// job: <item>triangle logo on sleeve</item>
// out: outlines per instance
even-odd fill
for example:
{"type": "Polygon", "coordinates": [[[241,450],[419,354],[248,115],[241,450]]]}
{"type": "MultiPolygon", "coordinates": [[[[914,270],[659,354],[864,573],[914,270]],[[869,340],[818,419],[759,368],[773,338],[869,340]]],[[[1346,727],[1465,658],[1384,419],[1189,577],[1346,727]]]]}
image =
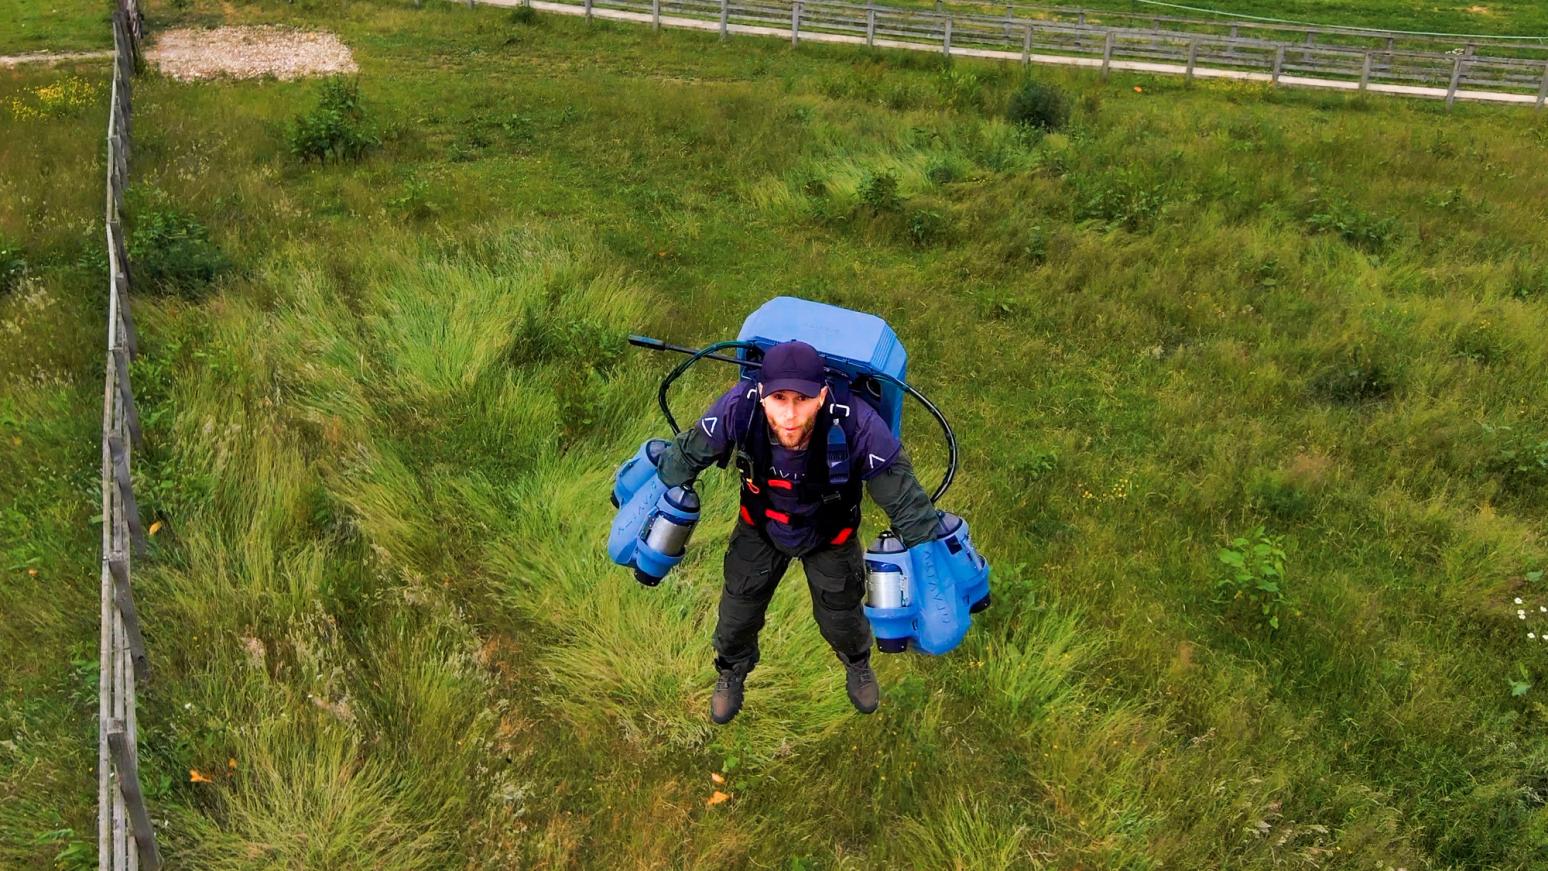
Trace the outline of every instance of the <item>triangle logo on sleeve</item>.
{"type": "Polygon", "coordinates": [[[707,435],[714,437],[714,431],[718,422],[718,417],[706,417],[701,420],[701,426],[707,435]]]}
{"type": "Polygon", "coordinates": [[[886,463],[885,459],[878,456],[873,453],[868,453],[869,469],[873,470],[877,467],[878,463],[886,463]]]}

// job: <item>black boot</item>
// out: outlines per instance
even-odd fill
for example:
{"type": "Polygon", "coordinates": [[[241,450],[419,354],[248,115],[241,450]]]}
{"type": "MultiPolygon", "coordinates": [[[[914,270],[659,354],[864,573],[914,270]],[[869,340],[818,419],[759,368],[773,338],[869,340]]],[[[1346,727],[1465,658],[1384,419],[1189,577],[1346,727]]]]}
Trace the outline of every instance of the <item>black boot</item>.
{"type": "Polygon", "coordinates": [[[746,674],[729,669],[720,669],[711,702],[711,720],[717,724],[725,724],[735,717],[742,705],[744,685],[746,674]]]}
{"type": "Polygon", "coordinates": [[[879,687],[867,653],[859,662],[850,662],[841,655],[840,658],[846,669],[846,687],[850,700],[859,712],[867,714],[873,713],[879,707],[879,687]]]}

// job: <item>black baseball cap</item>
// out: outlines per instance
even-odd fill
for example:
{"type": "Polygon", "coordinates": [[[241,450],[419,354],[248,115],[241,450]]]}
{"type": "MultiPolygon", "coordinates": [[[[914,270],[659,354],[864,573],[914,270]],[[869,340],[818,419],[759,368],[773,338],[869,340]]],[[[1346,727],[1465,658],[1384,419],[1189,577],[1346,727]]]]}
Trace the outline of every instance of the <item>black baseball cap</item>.
{"type": "Polygon", "coordinates": [[[825,369],[821,356],[810,344],[797,340],[793,340],[774,345],[765,352],[759,376],[763,394],[769,395],[780,390],[791,390],[810,397],[818,397],[825,382],[825,369]]]}

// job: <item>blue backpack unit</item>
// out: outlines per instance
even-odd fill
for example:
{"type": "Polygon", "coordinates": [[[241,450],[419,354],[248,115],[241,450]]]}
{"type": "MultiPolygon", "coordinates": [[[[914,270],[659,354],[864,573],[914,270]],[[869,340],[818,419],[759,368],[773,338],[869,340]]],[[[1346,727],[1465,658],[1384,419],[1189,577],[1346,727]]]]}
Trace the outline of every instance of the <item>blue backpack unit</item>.
{"type": "MultiPolygon", "coordinates": [[[[837,402],[863,401],[876,410],[895,436],[901,436],[903,397],[908,394],[924,405],[944,430],[949,452],[947,472],[931,499],[937,503],[954,477],[958,452],[950,426],[938,409],[905,381],[907,354],[890,326],[874,315],[792,297],[775,297],[745,319],[737,339],[694,350],[635,335],[629,342],[648,349],[673,351],[690,355],[662,381],[657,399],[674,433],[680,431],[665,398],[672,383],[697,361],[706,358],[739,365],[742,378],[754,383],[761,353],[776,344],[798,339],[811,345],[822,355],[837,402]],[[735,358],[717,353],[735,348],[735,358]]],[[[881,532],[866,551],[866,595],[864,610],[882,652],[902,652],[912,647],[927,654],[943,654],[958,646],[971,623],[971,616],[989,605],[989,566],[973,547],[966,522],[956,515],[940,511],[935,539],[907,549],[892,531],[881,532]]],[[[668,488],[655,473],[656,462],[668,443],[657,438],[647,442],[616,472],[612,500],[618,511],[611,528],[608,550],[613,562],[633,568],[640,583],[654,587],[681,559],[699,514],[700,500],[690,485],[668,488]]]]}

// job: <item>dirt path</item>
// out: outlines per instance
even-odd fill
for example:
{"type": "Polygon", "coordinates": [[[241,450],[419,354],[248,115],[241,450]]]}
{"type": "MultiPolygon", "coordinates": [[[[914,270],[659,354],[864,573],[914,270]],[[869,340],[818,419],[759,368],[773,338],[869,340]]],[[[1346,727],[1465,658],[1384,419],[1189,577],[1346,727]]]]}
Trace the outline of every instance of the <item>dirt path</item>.
{"type": "Polygon", "coordinates": [[[48,64],[71,61],[105,59],[112,57],[112,50],[100,50],[98,51],[72,52],[36,52],[11,55],[0,55],[0,67],[11,67],[36,63],[48,64]]]}
{"type": "MultiPolygon", "coordinates": [[[[179,28],[153,34],[145,53],[146,60],[168,77],[184,81],[200,80],[220,77],[237,78],[272,77],[283,80],[308,76],[355,73],[358,68],[348,47],[334,34],[321,31],[305,31],[275,26],[243,26],[208,29],[179,28]]],[[[0,68],[29,64],[111,59],[112,51],[36,52],[0,57],[0,68]]]]}

